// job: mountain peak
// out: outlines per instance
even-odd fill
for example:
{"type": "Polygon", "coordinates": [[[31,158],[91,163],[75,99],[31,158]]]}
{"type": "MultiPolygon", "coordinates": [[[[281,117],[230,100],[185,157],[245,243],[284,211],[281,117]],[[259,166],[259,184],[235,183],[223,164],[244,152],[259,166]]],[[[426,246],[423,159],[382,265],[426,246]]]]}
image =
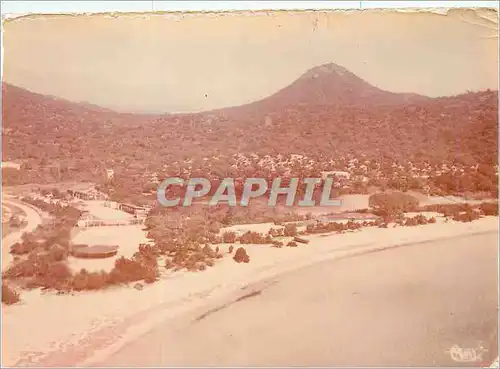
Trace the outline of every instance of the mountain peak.
{"type": "Polygon", "coordinates": [[[334,63],[327,63],[313,68],[304,73],[301,78],[315,78],[334,75],[342,76],[351,74],[347,69],[334,63]]]}

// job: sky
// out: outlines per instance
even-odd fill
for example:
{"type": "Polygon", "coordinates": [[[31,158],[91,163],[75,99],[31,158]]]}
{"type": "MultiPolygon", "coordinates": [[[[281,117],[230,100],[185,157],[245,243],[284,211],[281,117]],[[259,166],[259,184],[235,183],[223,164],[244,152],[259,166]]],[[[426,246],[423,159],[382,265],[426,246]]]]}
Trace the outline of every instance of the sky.
{"type": "Polygon", "coordinates": [[[290,12],[203,14],[74,15],[32,16],[3,21],[3,44],[4,50],[3,81],[40,93],[61,97],[75,102],[86,102],[121,111],[162,113],[199,111],[238,105],[265,98],[291,83],[310,68],[332,62],[344,67],[377,87],[394,92],[411,92],[431,96],[445,96],[485,89],[498,89],[498,13],[478,13],[471,10],[454,10],[445,15],[420,12],[368,11],[290,12]]]}

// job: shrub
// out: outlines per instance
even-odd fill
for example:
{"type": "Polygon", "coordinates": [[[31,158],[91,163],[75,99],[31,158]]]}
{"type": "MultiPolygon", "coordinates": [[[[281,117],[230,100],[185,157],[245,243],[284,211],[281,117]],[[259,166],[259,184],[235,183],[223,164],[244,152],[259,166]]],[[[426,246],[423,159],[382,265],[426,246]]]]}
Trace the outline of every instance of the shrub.
{"type": "Polygon", "coordinates": [[[144,280],[145,283],[150,284],[156,282],[158,279],[159,274],[158,274],[157,270],[149,269],[148,269],[145,276],[143,280],[144,280]]]}
{"type": "Polygon", "coordinates": [[[20,297],[19,293],[18,293],[6,284],[6,283],[2,282],[2,303],[6,304],[7,305],[11,305],[16,303],[20,301],[20,297]]]}
{"type": "Polygon", "coordinates": [[[290,241],[289,243],[288,241],[287,247],[296,247],[298,246],[296,242],[294,241],[290,241]]]}
{"type": "Polygon", "coordinates": [[[264,238],[262,234],[255,232],[249,231],[245,233],[240,237],[240,243],[243,244],[263,244],[270,243],[270,241],[266,238],[264,238]]]}
{"type": "Polygon", "coordinates": [[[175,251],[177,247],[175,243],[171,242],[161,242],[156,244],[160,254],[167,254],[175,251]]]}
{"type": "Polygon", "coordinates": [[[315,231],[315,224],[308,224],[306,227],[305,233],[307,234],[314,233],[315,231]]]}
{"type": "Polygon", "coordinates": [[[59,245],[55,245],[51,246],[48,253],[50,260],[57,262],[67,259],[68,255],[68,251],[63,247],[59,245]]]}
{"type": "Polygon", "coordinates": [[[349,220],[345,226],[346,229],[349,230],[356,230],[362,227],[361,226],[361,225],[357,223],[352,220],[349,220]]]}
{"type": "Polygon", "coordinates": [[[414,211],[418,207],[419,203],[418,199],[406,193],[400,192],[390,192],[388,193],[378,193],[374,194],[369,197],[369,206],[374,209],[379,211],[384,209],[388,214],[392,214],[395,211],[400,211],[405,212],[414,211]]]}
{"type": "Polygon", "coordinates": [[[76,290],[77,291],[85,290],[87,288],[88,282],[88,272],[86,269],[82,269],[72,277],[72,289],[76,290]]]}
{"type": "Polygon", "coordinates": [[[251,260],[246,252],[245,248],[241,247],[239,247],[236,251],[236,252],[233,258],[237,263],[242,263],[240,262],[247,263],[251,260]]]}
{"type": "Polygon", "coordinates": [[[480,204],[479,208],[484,215],[489,216],[498,216],[499,214],[498,207],[498,203],[483,203],[481,204],[480,204]]]}
{"type": "Polygon", "coordinates": [[[99,272],[94,272],[89,274],[88,276],[87,285],[87,289],[92,290],[99,290],[105,288],[108,282],[109,277],[107,273],[103,271],[99,272]]]}
{"type": "Polygon", "coordinates": [[[213,244],[219,244],[223,243],[223,238],[220,236],[212,234],[209,234],[207,240],[209,242],[213,244]]]}
{"type": "Polygon", "coordinates": [[[99,290],[105,288],[108,283],[109,277],[107,273],[103,271],[99,272],[93,272],[91,273],[84,269],[83,269],[78,273],[73,276],[71,285],[72,289],[77,291],[88,290],[99,290]]]}
{"type": "Polygon", "coordinates": [[[72,276],[69,268],[66,263],[59,262],[51,265],[51,266],[44,275],[37,278],[42,286],[46,288],[52,288],[59,289],[67,287],[72,276]]]}
{"type": "Polygon", "coordinates": [[[272,247],[280,248],[284,246],[284,243],[280,241],[274,240],[272,242],[272,247]]]}
{"type": "Polygon", "coordinates": [[[171,259],[166,259],[165,262],[165,268],[168,269],[173,269],[175,266],[171,259]]]}
{"type": "Polygon", "coordinates": [[[217,255],[215,251],[207,244],[202,250],[205,255],[211,258],[213,258],[217,255]]]}
{"type": "Polygon", "coordinates": [[[284,228],[284,236],[293,237],[297,235],[297,228],[296,224],[286,224],[284,228]]]}
{"type": "Polygon", "coordinates": [[[479,219],[479,213],[475,211],[465,211],[467,212],[463,212],[455,214],[452,217],[453,220],[461,222],[471,222],[474,220],[479,219]]]}
{"type": "Polygon", "coordinates": [[[15,255],[21,255],[30,253],[32,251],[38,247],[38,243],[26,241],[21,243],[18,242],[11,246],[10,253],[11,253],[15,255]]]}
{"type": "Polygon", "coordinates": [[[236,233],[231,231],[226,231],[228,232],[224,232],[222,236],[222,239],[224,243],[234,243],[237,241],[237,237],[236,233]]]}
{"type": "MultiPolygon", "coordinates": [[[[431,220],[426,218],[424,215],[420,214],[419,214],[414,217],[410,218],[407,218],[403,224],[406,226],[410,226],[423,225],[430,223],[431,223],[431,220]]],[[[432,223],[433,221],[435,224],[435,220],[436,219],[432,218],[433,219],[432,223]]]]}
{"type": "Polygon", "coordinates": [[[268,235],[272,237],[279,237],[284,235],[283,229],[281,228],[272,228],[268,231],[268,235]]]}
{"type": "Polygon", "coordinates": [[[405,226],[414,226],[418,225],[417,220],[414,218],[408,218],[404,223],[405,226]]]}
{"type": "Polygon", "coordinates": [[[156,266],[146,264],[140,261],[142,260],[128,259],[122,256],[115,261],[115,266],[111,271],[109,275],[109,283],[114,284],[118,284],[125,283],[134,282],[142,280],[156,280],[158,273],[156,266]]]}
{"type": "Polygon", "coordinates": [[[9,279],[28,277],[34,276],[36,272],[36,267],[32,260],[22,260],[12,265],[3,273],[3,277],[9,279]]]}
{"type": "Polygon", "coordinates": [[[296,242],[306,244],[308,244],[310,241],[306,239],[299,237],[294,237],[293,241],[296,242]]]}
{"type": "Polygon", "coordinates": [[[145,244],[141,244],[138,251],[133,255],[132,260],[140,264],[145,268],[153,269],[158,267],[157,258],[159,254],[159,250],[158,250],[153,246],[145,244]]]}
{"type": "Polygon", "coordinates": [[[418,225],[424,225],[428,223],[428,222],[427,218],[423,215],[421,214],[419,214],[415,216],[415,219],[418,225]]]}
{"type": "Polygon", "coordinates": [[[200,259],[197,255],[193,254],[186,260],[184,264],[187,270],[190,271],[198,271],[198,266],[200,259]]]}

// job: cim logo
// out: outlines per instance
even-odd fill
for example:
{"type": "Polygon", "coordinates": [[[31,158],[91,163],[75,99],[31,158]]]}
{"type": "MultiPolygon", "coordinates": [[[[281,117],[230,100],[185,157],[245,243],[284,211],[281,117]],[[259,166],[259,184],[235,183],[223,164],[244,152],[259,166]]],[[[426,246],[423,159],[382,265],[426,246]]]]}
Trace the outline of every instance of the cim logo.
{"type": "Polygon", "coordinates": [[[476,362],[480,362],[483,360],[483,356],[488,350],[480,344],[475,348],[463,348],[458,345],[454,345],[447,351],[455,362],[463,362],[463,363],[467,362],[471,363],[476,362]]]}

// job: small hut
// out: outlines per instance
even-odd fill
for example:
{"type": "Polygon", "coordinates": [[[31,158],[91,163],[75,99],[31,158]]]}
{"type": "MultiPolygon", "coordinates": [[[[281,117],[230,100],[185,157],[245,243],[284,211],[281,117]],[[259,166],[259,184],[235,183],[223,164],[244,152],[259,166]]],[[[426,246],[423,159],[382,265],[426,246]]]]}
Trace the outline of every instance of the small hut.
{"type": "Polygon", "coordinates": [[[81,258],[88,258],[99,259],[111,257],[116,255],[120,246],[114,245],[91,245],[93,246],[85,245],[73,245],[71,253],[74,257],[81,258]]]}

